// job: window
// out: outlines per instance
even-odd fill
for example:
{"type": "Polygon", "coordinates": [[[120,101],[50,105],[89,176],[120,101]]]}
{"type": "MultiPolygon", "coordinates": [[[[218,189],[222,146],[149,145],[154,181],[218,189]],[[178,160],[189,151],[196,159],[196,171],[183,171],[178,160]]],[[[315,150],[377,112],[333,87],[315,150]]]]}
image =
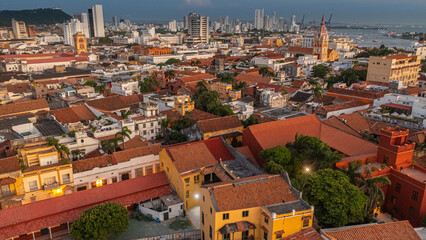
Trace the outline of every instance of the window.
{"type": "Polygon", "coordinates": [[[194,183],[199,183],[199,175],[195,175],[197,176],[194,176],[194,183]]]}
{"type": "Polygon", "coordinates": [[[161,171],[160,165],[161,164],[157,163],[155,165],[155,171],[156,173],[161,171]]]}
{"type": "Polygon", "coordinates": [[[204,226],[204,213],[202,212],[201,218],[201,222],[204,226]]]}
{"type": "Polygon", "coordinates": [[[190,193],[189,195],[189,190],[187,190],[186,193],[186,198],[190,198],[189,197],[190,193]]]}
{"type": "Polygon", "coordinates": [[[222,234],[222,239],[225,240],[230,240],[230,234],[228,233],[224,233],[226,234],[222,234]]]}
{"type": "Polygon", "coordinates": [[[117,177],[112,177],[112,183],[118,182],[117,181],[117,177]]]}
{"type": "Polygon", "coordinates": [[[268,233],[264,232],[263,238],[265,239],[263,240],[267,240],[268,238],[268,233]]]}
{"type": "Polygon", "coordinates": [[[223,220],[229,220],[229,213],[224,213],[223,216],[223,220]]]}
{"type": "Polygon", "coordinates": [[[169,172],[169,167],[167,167],[167,172],[169,172]]]}
{"type": "Polygon", "coordinates": [[[153,174],[153,166],[148,166],[146,167],[145,168],[145,175],[153,174]]]}
{"type": "Polygon", "coordinates": [[[392,204],[395,204],[396,202],[396,197],[395,196],[391,196],[391,199],[390,200],[392,204]]]}
{"type": "Polygon", "coordinates": [[[145,129],[143,132],[143,135],[147,135],[145,134],[147,133],[145,129]]]}
{"type": "Polygon", "coordinates": [[[210,206],[210,212],[212,215],[212,208],[210,206]]]}
{"type": "Polygon", "coordinates": [[[310,226],[309,225],[309,219],[305,219],[307,220],[303,220],[303,228],[310,226]]]}
{"type": "Polygon", "coordinates": [[[0,187],[0,196],[4,196],[3,197],[11,195],[10,186],[8,185],[4,185],[0,187]]]}
{"type": "Polygon", "coordinates": [[[203,230],[202,233],[202,240],[205,240],[205,234],[203,230]]]}
{"type": "Polygon", "coordinates": [[[121,177],[121,181],[127,180],[130,179],[130,174],[128,173],[124,173],[126,174],[122,174],[121,177]]]}
{"type": "Polygon", "coordinates": [[[265,217],[264,220],[264,221],[267,225],[269,223],[269,219],[265,217]]]}
{"type": "Polygon", "coordinates": [[[151,133],[154,133],[154,129],[153,130],[152,128],[151,133]]]}
{"type": "Polygon", "coordinates": [[[397,183],[395,189],[396,192],[399,193],[401,189],[401,187],[400,183],[397,183]]]}
{"type": "Polygon", "coordinates": [[[154,123],[151,123],[151,127],[155,126],[154,125],[154,123]]]}
{"type": "Polygon", "coordinates": [[[29,187],[30,191],[34,191],[38,190],[38,184],[36,180],[34,181],[29,182],[29,187]]]}
{"type": "Polygon", "coordinates": [[[276,239],[281,239],[282,238],[282,234],[276,234],[276,239]]]}
{"type": "Polygon", "coordinates": [[[248,217],[249,215],[249,211],[243,211],[242,213],[242,217],[248,217]]]}
{"type": "Polygon", "coordinates": [[[209,226],[209,236],[211,240],[212,238],[212,228],[213,227],[209,226]]]}
{"type": "Polygon", "coordinates": [[[64,184],[72,182],[70,180],[70,174],[63,174],[62,177],[62,183],[64,184]]]}
{"type": "Polygon", "coordinates": [[[54,176],[52,177],[48,177],[43,179],[43,183],[46,185],[48,185],[56,183],[56,177],[54,176]]]}
{"type": "Polygon", "coordinates": [[[143,128],[146,128],[146,124],[143,124],[143,128]]]}
{"type": "Polygon", "coordinates": [[[418,192],[414,191],[413,191],[412,195],[412,199],[416,201],[417,201],[418,197],[418,192]]]}
{"type": "Polygon", "coordinates": [[[190,185],[190,178],[185,178],[184,181],[185,181],[185,185],[188,186],[190,185]]]}
{"type": "Polygon", "coordinates": [[[203,202],[205,202],[205,196],[203,194],[203,202]]]}
{"type": "Polygon", "coordinates": [[[143,176],[143,168],[139,168],[135,169],[135,177],[138,177],[143,176]]]}
{"type": "Polygon", "coordinates": [[[410,215],[414,215],[415,211],[415,209],[414,208],[410,206],[409,209],[409,213],[410,215]]]}

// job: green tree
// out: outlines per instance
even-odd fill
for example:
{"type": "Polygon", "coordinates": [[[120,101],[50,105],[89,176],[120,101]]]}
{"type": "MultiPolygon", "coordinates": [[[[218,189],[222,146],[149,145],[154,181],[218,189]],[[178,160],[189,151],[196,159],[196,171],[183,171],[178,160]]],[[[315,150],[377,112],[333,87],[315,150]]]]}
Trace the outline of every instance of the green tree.
{"type": "Polygon", "coordinates": [[[126,127],[122,127],[121,131],[120,131],[115,134],[115,138],[118,143],[118,139],[121,139],[123,143],[123,150],[125,150],[125,140],[126,138],[131,139],[130,135],[132,132],[131,130],[126,127]],[[121,138],[118,137],[121,136],[121,138]]]}
{"type": "Polygon", "coordinates": [[[126,119],[133,113],[129,110],[121,110],[120,113],[121,113],[121,117],[125,119],[126,119]]]}
{"type": "Polygon", "coordinates": [[[225,116],[235,115],[234,114],[234,113],[231,108],[230,106],[221,104],[221,105],[215,108],[212,113],[218,116],[224,117],[225,116]]]}
{"type": "Polygon", "coordinates": [[[366,209],[367,213],[372,214],[374,210],[375,209],[383,204],[385,199],[385,195],[383,191],[382,191],[380,187],[386,186],[391,184],[391,182],[388,178],[384,176],[374,177],[374,178],[369,174],[367,174],[367,178],[363,180],[361,184],[360,189],[364,191],[364,192],[368,198],[368,200],[365,206],[365,211],[366,209]]]}
{"type": "Polygon", "coordinates": [[[330,69],[327,67],[321,64],[319,64],[315,66],[312,68],[313,72],[312,70],[313,77],[317,77],[323,79],[324,79],[326,75],[330,72],[330,69]]]}
{"type": "Polygon", "coordinates": [[[202,92],[207,91],[207,87],[205,82],[206,81],[202,80],[198,82],[197,81],[196,88],[198,91],[198,92],[202,92]]]}
{"type": "Polygon", "coordinates": [[[164,118],[166,119],[162,119],[160,124],[161,126],[161,130],[163,135],[166,135],[167,133],[168,127],[170,123],[171,122],[169,118],[164,118]]]}
{"type": "Polygon", "coordinates": [[[112,237],[118,236],[128,229],[130,223],[127,209],[121,205],[116,203],[109,202],[104,204],[95,206],[83,212],[81,216],[72,224],[70,230],[72,238],[78,240],[106,240],[112,237]]]}
{"type": "Polygon", "coordinates": [[[176,131],[179,131],[186,128],[191,127],[194,123],[190,115],[190,112],[186,112],[184,116],[183,116],[179,119],[174,121],[172,126],[171,128],[176,131]]]}
{"type": "Polygon", "coordinates": [[[138,83],[140,90],[140,92],[145,93],[155,91],[158,85],[157,86],[157,81],[151,76],[144,78],[144,80],[143,81],[139,81],[138,83]]]}
{"type": "Polygon", "coordinates": [[[94,87],[96,86],[96,82],[92,80],[88,80],[82,85],[94,87]]]}
{"type": "Polygon", "coordinates": [[[184,142],[187,140],[186,136],[179,132],[174,130],[165,135],[164,140],[164,145],[169,145],[184,142]]]}
{"type": "Polygon", "coordinates": [[[99,44],[109,44],[113,43],[113,40],[111,38],[107,37],[102,37],[98,39],[99,44]]]}
{"type": "Polygon", "coordinates": [[[322,99],[324,91],[322,87],[321,86],[317,84],[312,90],[314,97],[319,98],[317,99],[322,99]]]}
{"type": "Polygon", "coordinates": [[[421,68],[421,72],[426,72],[426,60],[422,60],[421,62],[422,64],[421,68]]]}
{"type": "Polygon", "coordinates": [[[263,76],[264,77],[273,77],[274,75],[275,74],[271,71],[270,71],[268,67],[261,67],[259,70],[259,74],[263,76]]]}
{"type": "Polygon", "coordinates": [[[170,80],[170,79],[174,79],[175,77],[175,72],[172,70],[168,70],[166,71],[165,72],[165,77],[170,80]]]}
{"type": "Polygon", "coordinates": [[[348,176],[349,179],[351,183],[355,185],[359,185],[362,180],[362,175],[360,171],[359,170],[361,166],[360,164],[359,164],[355,161],[354,161],[350,163],[346,169],[342,170],[343,173],[348,176]]]}
{"type": "Polygon", "coordinates": [[[104,92],[106,88],[106,84],[98,84],[100,85],[96,85],[95,90],[95,92],[100,93],[104,92]]]}
{"type": "Polygon", "coordinates": [[[319,222],[324,227],[339,227],[347,225],[360,223],[364,220],[366,213],[364,207],[367,202],[367,198],[361,190],[350,182],[348,177],[340,171],[329,169],[322,169],[312,174],[312,177],[309,182],[309,187],[306,188],[305,196],[310,204],[314,205],[315,209],[315,215],[319,222]]]}
{"type": "Polygon", "coordinates": [[[243,120],[241,121],[244,126],[244,128],[247,128],[249,126],[254,125],[259,123],[258,119],[256,119],[252,114],[250,117],[245,120],[243,120]]]}
{"type": "Polygon", "coordinates": [[[290,173],[293,172],[294,168],[294,164],[292,163],[291,152],[285,147],[281,146],[278,146],[264,150],[260,152],[260,157],[266,160],[265,169],[266,172],[273,174],[282,173],[282,168],[284,170],[285,170],[290,173]],[[281,168],[279,167],[277,166],[281,166],[281,168]]]}
{"type": "Polygon", "coordinates": [[[164,63],[167,65],[171,65],[172,64],[181,62],[181,60],[175,58],[171,58],[169,59],[164,63]]]}
{"type": "Polygon", "coordinates": [[[74,149],[76,150],[72,150],[71,153],[73,157],[73,160],[79,160],[85,155],[83,155],[81,150],[79,149],[74,149]]]}
{"type": "Polygon", "coordinates": [[[233,73],[223,73],[221,76],[221,82],[227,83],[229,84],[233,84],[235,79],[233,78],[235,77],[233,73]]]}
{"type": "Polygon", "coordinates": [[[117,139],[113,138],[115,139],[112,139],[101,141],[101,148],[105,153],[110,154],[111,154],[117,149],[118,143],[117,139]]]}
{"type": "Polygon", "coordinates": [[[196,100],[195,105],[196,108],[201,110],[204,111],[211,113],[219,106],[221,105],[220,99],[220,95],[218,92],[214,91],[205,91],[201,93],[200,93],[196,100]]]}

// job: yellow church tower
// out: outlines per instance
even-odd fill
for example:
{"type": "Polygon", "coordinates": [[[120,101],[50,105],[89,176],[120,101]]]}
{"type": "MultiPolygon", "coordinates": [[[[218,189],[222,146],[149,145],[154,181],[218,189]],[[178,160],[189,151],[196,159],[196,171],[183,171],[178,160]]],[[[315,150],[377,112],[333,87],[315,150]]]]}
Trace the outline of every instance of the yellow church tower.
{"type": "Polygon", "coordinates": [[[313,55],[317,55],[319,60],[324,61],[324,62],[329,60],[328,57],[328,46],[329,38],[327,29],[325,25],[324,15],[322,18],[321,26],[319,32],[315,35],[314,39],[313,48],[313,55]]]}
{"type": "Polygon", "coordinates": [[[87,53],[87,48],[86,37],[81,32],[77,32],[73,37],[74,37],[74,46],[75,54],[78,55],[82,54],[83,53],[87,53]]]}

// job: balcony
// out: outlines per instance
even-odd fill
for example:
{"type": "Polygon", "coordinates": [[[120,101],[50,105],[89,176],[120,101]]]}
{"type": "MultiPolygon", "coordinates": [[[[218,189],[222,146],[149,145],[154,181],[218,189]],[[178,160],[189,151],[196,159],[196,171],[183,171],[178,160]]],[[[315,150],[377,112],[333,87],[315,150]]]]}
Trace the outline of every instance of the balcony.
{"type": "Polygon", "coordinates": [[[43,189],[46,191],[54,189],[59,187],[59,185],[56,181],[55,183],[49,184],[45,184],[43,185],[43,189]]]}

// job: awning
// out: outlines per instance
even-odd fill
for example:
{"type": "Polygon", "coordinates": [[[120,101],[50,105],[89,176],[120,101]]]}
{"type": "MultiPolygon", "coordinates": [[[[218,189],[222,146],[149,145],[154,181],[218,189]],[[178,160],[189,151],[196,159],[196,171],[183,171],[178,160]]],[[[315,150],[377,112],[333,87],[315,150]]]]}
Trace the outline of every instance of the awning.
{"type": "Polygon", "coordinates": [[[284,230],[280,230],[278,231],[277,231],[273,234],[284,234],[285,233],[284,230]]]}
{"type": "Polygon", "coordinates": [[[253,223],[246,221],[240,221],[238,222],[226,224],[221,228],[220,227],[219,231],[221,234],[225,234],[237,232],[241,232],[253,229],[256,229],[256,227],[253,223]]]}

